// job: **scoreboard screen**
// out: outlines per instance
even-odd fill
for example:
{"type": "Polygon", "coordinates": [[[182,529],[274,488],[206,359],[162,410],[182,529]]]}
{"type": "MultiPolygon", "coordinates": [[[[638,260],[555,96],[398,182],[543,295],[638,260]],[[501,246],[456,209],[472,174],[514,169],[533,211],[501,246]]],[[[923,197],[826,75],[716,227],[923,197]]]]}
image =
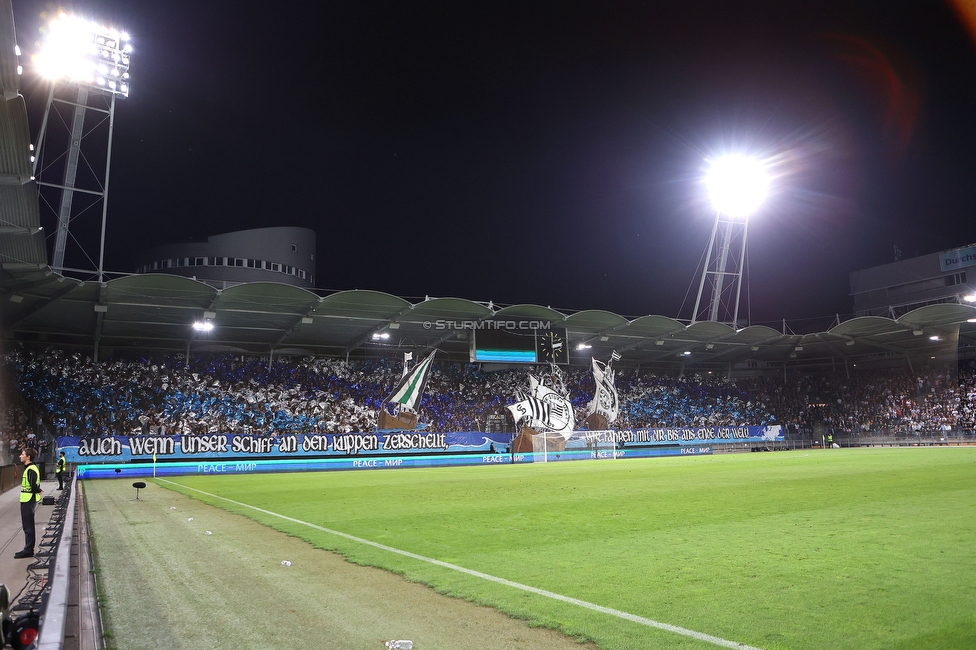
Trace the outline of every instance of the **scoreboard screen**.
{"type": "Polygon", "coordinates": [[[569,360],[566,328],[528,329],[492,327],[474,330],[471,339],[470,360],[474,362],[517,363],[546,363],[567,364],[569,360]]]}

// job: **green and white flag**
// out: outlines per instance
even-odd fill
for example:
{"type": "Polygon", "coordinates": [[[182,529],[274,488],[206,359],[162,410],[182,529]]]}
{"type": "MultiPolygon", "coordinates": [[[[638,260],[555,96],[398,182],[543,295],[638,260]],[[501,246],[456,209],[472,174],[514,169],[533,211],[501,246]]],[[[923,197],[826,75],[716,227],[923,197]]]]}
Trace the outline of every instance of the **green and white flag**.
{"type": "Polygon", "coordinates": [[[423,394],[427,381],[428,375],[436,350],[434,350],[430,355],[403,376],[394,389],[392,394],[386,401],[397,403],[403,408],[413,411],[423,394]]]}

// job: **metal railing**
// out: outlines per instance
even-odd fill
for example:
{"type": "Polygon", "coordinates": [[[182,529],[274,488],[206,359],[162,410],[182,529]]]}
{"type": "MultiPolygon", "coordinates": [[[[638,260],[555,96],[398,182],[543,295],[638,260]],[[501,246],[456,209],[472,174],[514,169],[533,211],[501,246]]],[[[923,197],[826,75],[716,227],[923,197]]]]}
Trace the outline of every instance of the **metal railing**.
{"type": "Polygon", "coordinates": [[[10,608],[14,620],[36,620],[40,635],[35,648],[49,650],[60,650],[64,643],[69,581],[71,542],[74,521],[76,486],[74,480],[68,482],[56,501],[49,521],[39,541],[33,562],[27,567],[27,582],[10,608]]]}

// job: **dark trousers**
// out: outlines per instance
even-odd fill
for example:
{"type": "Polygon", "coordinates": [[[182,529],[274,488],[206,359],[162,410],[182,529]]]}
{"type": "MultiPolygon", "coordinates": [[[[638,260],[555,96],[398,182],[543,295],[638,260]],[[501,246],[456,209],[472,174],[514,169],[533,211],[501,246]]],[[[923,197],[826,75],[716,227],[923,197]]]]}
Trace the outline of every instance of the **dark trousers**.
{"type": "Polygon", "coordinates": [[[63,490],[63,486],[64,474],[63,472],[56,472],[56,476],[58,483],[58,488],[59,490],[63,490]]]}
{"type": "Polygon", "coordinates": [[[20,503],[22,519],[22,524],[25,536],[25,545],[24,549],[33,552],[35,545],[35,519],[34,514],[36,502],[34,500],[20,503]]]}

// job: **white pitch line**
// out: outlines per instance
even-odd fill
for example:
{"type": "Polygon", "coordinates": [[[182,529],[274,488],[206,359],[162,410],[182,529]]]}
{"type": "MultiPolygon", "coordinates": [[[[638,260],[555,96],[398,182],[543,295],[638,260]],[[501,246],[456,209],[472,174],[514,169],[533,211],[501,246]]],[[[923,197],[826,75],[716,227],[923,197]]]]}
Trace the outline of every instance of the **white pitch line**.
{"type": "Polygon", "coordinates": [[[359,543],[496,583],[626,620],[692,638],[718,646],[740,650],[762,650],[753,646],[728,640],[685,628],[661,622],[534,587],[431,558],[307,522],[248,504],[217,495],[158,477],[158,481],[168,483],[246,508],[347,539],[359,543]]]}

